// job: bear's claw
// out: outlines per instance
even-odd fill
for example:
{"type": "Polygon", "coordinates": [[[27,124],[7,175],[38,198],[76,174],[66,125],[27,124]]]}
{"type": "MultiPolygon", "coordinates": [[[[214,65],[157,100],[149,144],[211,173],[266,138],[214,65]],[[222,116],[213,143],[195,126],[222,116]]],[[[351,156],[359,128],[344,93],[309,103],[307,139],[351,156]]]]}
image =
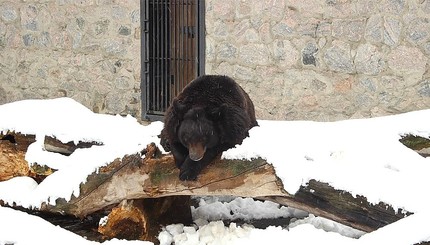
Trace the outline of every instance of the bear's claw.
{"type": "Polygon", "coordinates": [[[179,178],[181,181],[185,181],[188,180],[193,181],[197,180],[197,175],[199,174],[195,172],[190,169],[183,170],[181,169],[179,174],[179,178]]]}

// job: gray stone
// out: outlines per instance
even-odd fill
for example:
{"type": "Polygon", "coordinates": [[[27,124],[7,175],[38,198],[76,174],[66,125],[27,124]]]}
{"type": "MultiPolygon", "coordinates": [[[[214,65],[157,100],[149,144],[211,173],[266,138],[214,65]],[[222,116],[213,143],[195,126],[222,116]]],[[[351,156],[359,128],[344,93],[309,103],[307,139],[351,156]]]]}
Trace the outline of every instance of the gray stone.
{"type": "Polygon", "coordinates": [[[314,91],[322,91],[326,90],[327,86],[327,84],[319,80],[315,79],[313,79],[310,83],[310,89],[312,89],[314,91]]]}
{"type": "Polygon", "coordinates": [[[296,29],[297,29],[296,32],[301,36],[309,36],[315,38],[317,35],[317,31],[319,23],[319,20],[313,19],[310,20],[306,22],[303,22],[299,23],[299,24],[296,29]]]}
{"type": "Polygon", "coordinates": [[[216,21],[214,24],[214,36],[215,38],[223,40],[224,39],[228,36],[232,27],[227,25],[227,23],[220,21],[216,21]]]}
{"type": "Polygon", "coordinates": [[[100,20],[95,23],[94,30],[96,34],[96,35],[100,35],[105,34],[108,30],[108,26],[109,28],[110,21],[106,19],[102,20],[100,20]]]}
{"type": "Polygon", "coordinates": [[[421,76],[425,73],[427,61],[428,59],[418,48],[405,46],[399,46],[391,51],[391,52],[388,56],[388,67],[392,70],[394,74],[403,75],[407,75],[416,74],[417,76],[421,76]]]}
{"type": "Polygon", "coordinates": [[[243,66],[236,65],[234,71],[234,77],[240,80],[248,81],[253,80],[256,74],[255,75],[255,70],[251,68],[243,66]]]}
{"type": "Polygon", "coordinates": [[[136,9],[138,10],[133,10],[131,14],[131,22],[134,24],[140,24],[140,9],[136,9]]]}
{"type": "Polygon", "coordinates": [[[130,78],[129,77],[121,76],[119,77],[118,77],[113,81],[112,85],[115,91],[117,89],[126,90],[131,90],[133,88],[133,84],[130,78]]]}
{"type": "Polygon", "coordinates": [[[272,27],[272,32],[275,38],[276,37],[288,37],[292,35],[293,34],[293,30],[287,23],[283,22],[280,22],[278,23],[272,27]]]}
{"type": "Polygon", "coordinates": [[[356,106],[363,108],[363,107],[365,108],[372,107],[370,106],[374,105],[374,99],[367,94],[357,94],[355,98],[355,102],[356,106]]]}
{"type": "Polygon", "coordinates": [[[279,66],[285,68],[289,67],[293,67],[296,64],[300,57],[299,52],[293,45],[289,40],[275,40],[273,46],[273,58],[279,66]]]}
{"type": "Polygon", "coordinates": [[[249,45],[244,45],[240,47],[239,52],[239,58],[244,64],[253,65],[251,66],[260,65],[268,65],[269,63],[269,59],[270,53],[266,45],[260,44],[247,44],[249,45]]]}
{"type": "Polygon", "coordinates": [[[25,22],[25,27],[27,30],[36,31],[38,30],[38,22],[35,20],[32,20],[28,21],[26,24],[25,22]]]}
{"type": "Polygon", "coordinates": [[[423,45],[424,50],[427,55],[430,55],[430,42],[427,42],[424,44],[423,45]]]}
{"type": "Polygon", "coordinates": [[[0,21],[0,36],[4,36],[6,34],[6,30],[7,30],[6,24],[4,24],[4,23],[0,21]]]}
{"type": "Polygon", "coordinates": [[[12,4],[8,3],[4,3],[0,5],[0,15],[2,20],[6,22],[11,22],[15,21],[18,17],[18,14],[16,9],[12,4]]]}
{"type": "Polygon", "coordinates": [[[42,32],[39,37],[38,40],[38,44],[41,46],[46,47],[50,46],[51,42],[50,34],[47,32],[42,32]]]}
{"type": "Polygon", "coordinates": [[[332,30],[332,25],[331,21],[327,21],[324,20],[320,21],[319,21],[317,26],[316,29],[316,36],[319,37],[324,37],[331,36],[332,30]]]}
{"type": "Polygon", "coordinates": [[[77,31],[70,33],[72,34],[72,38],[73,42],[72,43],[72,47],[75,49],[79,48],[81,46],[82,36],[82,32],[77,31]]]}
{"type": "Polygon", "coordinates": [[[127,36],[131,34],[131,29],[128,27],[124,26],[120,26],[119,31],[118,29],[118,34],[120,35],[127,36]]]}
{"type": "Polygon", "coordinates": [[[38,12],[39,12],[37,7],[33,5],[28,5],[25,7],[21,8],[21,12],[20,10],[21,16],[21,24],[25,29],[33,31],[37,31],[38,29],[38,22],[37,18],[38,12]]]}
{"type": "Polygon", "coordinates": [[[406,31],[406,35],[409,42],[416,44],[419,44],[428,41],[430,38],[430,22],[428,18],[419,18],[414,20],[410,21],[406,31]]]}
{"type": "Polygon", "coordinates": [[[421,81],[418,85],[418,94],[421,96],[426,97],[430,97],[430,80],[429,79],[421,81]]]}
{"type": "Polygon", "coordinates": [[[228,60],[235,59],[237,55],[237,49],[233,44],[223,42],[225,43],[220,43],[217,48],[218,52],[217,54],[217,58],[220,60],[228,60]]]}
{"type": "Polygon", "coordinates": [[[76,23],[78,27],[80,30],[84,30],[85,24],[86,22],[84,18],[80,17],[76,18],[76,23]]]}
{"type": "Polygon", "coordinates": [[[382,21],[383,21],[381,16],[379,15],[372,15],[368,20],[366,25],[365,32],[365,39],[370,42],[376,43],[383,42],[384,32],[382,21]]]}
{"type": "Polygon", "coordinates": [[[381,10],[385,12],[391,13],[397,15],[401,15],[405,8],[405,0],[384,0],[381,6],[381,10]]]}
{"type": "Polygon", "coordinates": [[[422,4],[422,9],[425,13],[430,14],[430,0],[424,0],[424,2],[422,4]]]}
{"type": "Polygon", "coordinates": [[[206,62],[214,62],[215,60],[216,54],[215,43],[212,39],[212,38],[207,37],[206,40],[205,47],[206,45],[205,52],[205,56],[206,62]]]}
{"type": "Polygon", "coordinates": [[[364,78],[366,79],[360,79],[359,82],[360,85],[367,90],[371,92],[376,92],[377,89],[375,83],[372,79],[368,78],[364,78]]]}
{"type": "Polygon", "coordinates": [[[0,105],[7,103],[8,101],[7,93],[4,88],[0,86],[0,105]]]}
{"type": "Polygon", "coordinates": [[[385,64],[382,54],[378,51],[376,47],[370,44],[363,44],[358,47],[354,62],[356,67],[356,72],[361,73],[368,75],[376,75],[380,73],[384,68],[385,64]]]}
{"type": "Polygon", "coordinates": [[[36,41],[36,39],[32,34],[28,33],[29,34],[25,34],[23,37],[23,42],[25,46],[29,47],[34,45],[36,41]]]}
{"type": "Polygon", "coordinates": [[[305,47],[302,51],[302,63],[305,65],[311,65],[316,66],[316,55],[318,51],[318,48],[316,44],[312,42],[308,42],[305,47]]]}
{"type": "Polygon", "coordinates": [[[363,19],[349,20],[345,20],[341,19],[343,20],[336,20],[333,22],[332,29],[332,33],[333,37],[334,37],[345,40],[356,42],[362,40],[360,39],[364,36],[365,24],[365,20],[363,19]]]}
{"type": "Polygon", "coordinates": [[[328,66],[330,70],[336,71],[338,72],[353,73],[354,69],[349,44],[342,42],[338,41],[334,41],[333,46],[327,49],[324,55],[324,60],[328,66]]]}
{"type": "Polygon", "coordinates": [[[127,93],[126,91],[121,91],[120,93],[117,91],[113,90],[107,94],[106,99],[106,109],[110,112],[108,113],[117,114],[121,114],[126,108],[128,102],[127,93]]]}
{"type": "Polygon", "coordinates": [[[402,29],[402,24],[400,20],[396,18],[386,16],[385,15],[383,24],[384,26],[384,43],[390,46],[394,46],[398,44],[400,40],[400,36],[402,29]]]}

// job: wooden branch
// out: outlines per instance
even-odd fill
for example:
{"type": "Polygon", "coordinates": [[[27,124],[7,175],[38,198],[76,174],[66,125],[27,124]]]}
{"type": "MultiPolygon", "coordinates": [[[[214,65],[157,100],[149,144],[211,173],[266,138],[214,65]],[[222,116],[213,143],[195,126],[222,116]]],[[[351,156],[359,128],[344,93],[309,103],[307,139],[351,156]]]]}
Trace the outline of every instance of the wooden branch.
{"type": "Polygon", "coordinates": [[[55,138],[49,136],[45,136],[44,143],[44,147],[46,151],[58,153],[68,156],[72,154],[76,149],[83,148],[89,148],[95,145],[102,145],[102,144],[95,142],[81,142],[81,141],[76,144],[75,143],[71,141],[66,143],[63,143],[59,140],[55,138]]]}

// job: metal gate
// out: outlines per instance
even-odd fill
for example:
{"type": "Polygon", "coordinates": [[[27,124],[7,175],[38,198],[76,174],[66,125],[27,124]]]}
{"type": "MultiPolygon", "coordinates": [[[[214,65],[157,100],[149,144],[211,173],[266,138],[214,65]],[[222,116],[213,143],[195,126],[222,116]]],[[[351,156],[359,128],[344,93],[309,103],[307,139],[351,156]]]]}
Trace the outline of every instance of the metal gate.
{"type": "Polygon", "coordinates": [[[204,0],[141,0],[142,52],[142,79],[141,83],[142,103],[142,118],[146,120],[161,120],[172,99],[191,81],[198,76],[204,74],[204,0]]]}

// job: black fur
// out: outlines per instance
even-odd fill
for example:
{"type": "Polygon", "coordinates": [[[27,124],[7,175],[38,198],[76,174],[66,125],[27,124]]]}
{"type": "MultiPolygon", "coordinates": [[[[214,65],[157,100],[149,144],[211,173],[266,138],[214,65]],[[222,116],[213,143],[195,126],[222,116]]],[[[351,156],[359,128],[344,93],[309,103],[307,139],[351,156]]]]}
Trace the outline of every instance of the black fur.
{"type": "Polygon", "coordinates": [[[195,180],[202,169],[206,166],[224,151],[235,146],[242,143],[243,139],[247,137],[249,129],[258,125],[255,116],[254,105],[245,91],[232,79],[226,76],[210,75],[205,75],[194,80],[184,88],[182,92],[174,99],[172,104],[166,112],[164,128],[161,134],[161,142],[166,151],[170,150],[174,156],[176,165],[180,170],[180,174],[179,178],[182,180],[195,180]],[[201,159],[196,160],[200,155],[201,159]],[[203,150],[204,155],[201,154],[203,150]]]}

